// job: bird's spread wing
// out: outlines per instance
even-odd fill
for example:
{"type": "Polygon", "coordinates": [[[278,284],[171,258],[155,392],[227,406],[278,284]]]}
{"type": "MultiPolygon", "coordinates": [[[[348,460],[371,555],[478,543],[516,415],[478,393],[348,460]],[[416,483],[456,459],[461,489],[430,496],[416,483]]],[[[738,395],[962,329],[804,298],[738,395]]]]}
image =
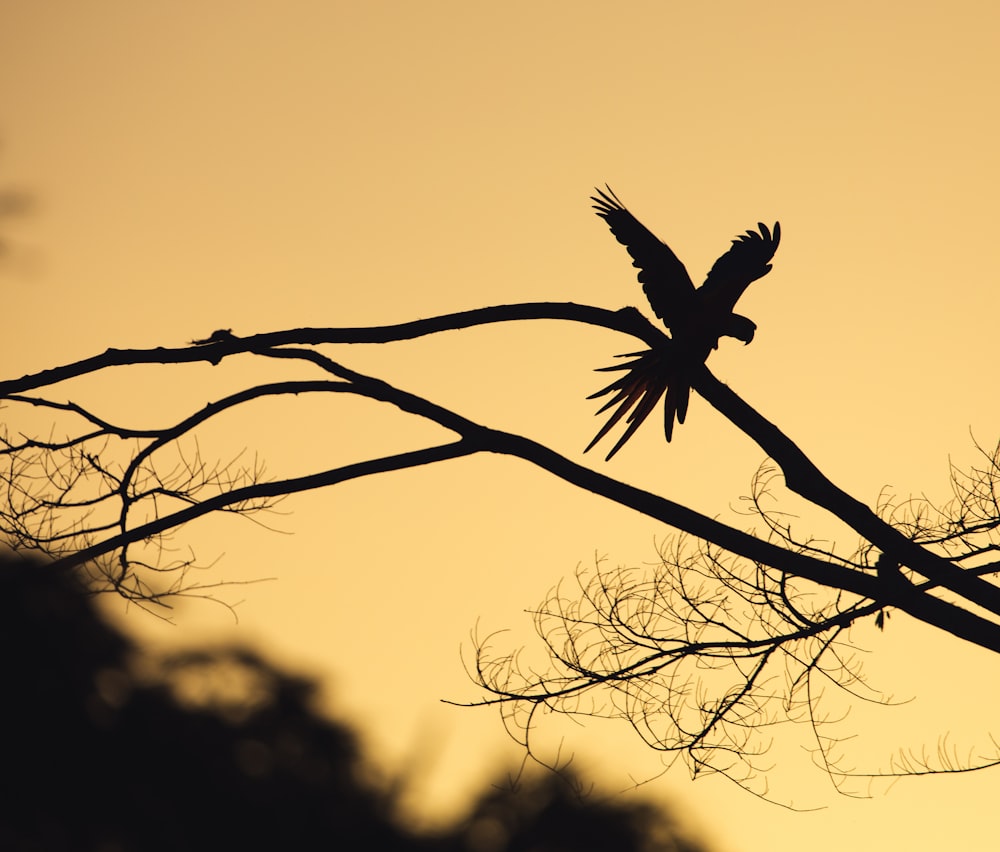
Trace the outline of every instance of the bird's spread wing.
{"type": "Polygon", "coordinates": [[[730,249],[715,262],[698,293],[703,305],[709,306],[720,315],[731,312],[749,284],[767,274],[772,268],[769,262],[776,252],[780,239],[780,223],[776,222],[772,231],[762,223],[758,223],[759,232],[749,231],[733,240],[730,249]]]}
{"type": "Polygon", "coordinates": [[[639,269],[638,279],[656,315],[669,328],[684,321],[694,300],[695,288],[683,264],[666,244],[661,241],[628,211],[608,186],[607,192],[597,189],[598,195],[591,197],[598,215],[605,219],[616,239],[626,247],[633,260],[633,265],[639,269]]]}

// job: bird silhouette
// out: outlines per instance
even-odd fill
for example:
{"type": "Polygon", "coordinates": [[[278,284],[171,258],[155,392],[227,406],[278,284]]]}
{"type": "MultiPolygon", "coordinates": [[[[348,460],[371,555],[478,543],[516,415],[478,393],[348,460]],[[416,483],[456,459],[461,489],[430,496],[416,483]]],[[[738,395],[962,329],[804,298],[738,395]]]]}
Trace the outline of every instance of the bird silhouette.
{"type": "Polygon", "coordinates": [[[720,337],[729,336],[750,344],[757,326],[748,318],[733,312],[737,302],[750,284],[768,273],[780,239],[780,224],[776,222],[772,230],[758,222],[759,232],[749,230],[733,239],[729,250],[716,260],[701,287],[696,288],[679,258],[628,210],[609,187],[591,197],[598,216],[605,220],[616,239],[625,246],[639,271],[638,278],[654,312],[670,332],[670,344],[623,356],[634,360],[599,369],[626,373],[588,399],[613,394],[597,413],[619,406],[587,447],[587,452],[627,414],[627,429],[606,457],[608,461],[629,439],[665,393],[664,426],[666,441],[671,441],[675,421],[682,425],[687,413],[692,374],[718,346],[720,337]]]}

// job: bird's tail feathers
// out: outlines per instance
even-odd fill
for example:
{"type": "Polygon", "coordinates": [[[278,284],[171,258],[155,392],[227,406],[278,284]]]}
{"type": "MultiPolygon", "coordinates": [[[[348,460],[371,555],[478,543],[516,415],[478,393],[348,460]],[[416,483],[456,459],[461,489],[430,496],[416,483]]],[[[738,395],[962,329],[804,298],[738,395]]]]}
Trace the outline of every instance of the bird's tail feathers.
{"type": "Polygon", "coordinates": [[[690,395],[690,386],[679,377],[675,377],[668,388],[664,404],[664,429],[667,442],[671,442],[675,419],[678,424],[683,424],[686,417],[690,395]]]}
{"type": "Polygon", "coordinates": [[[635,359],[624,363],[597,369],[601,372],[626,371],[624,375],[587,398],[594,399],[611,394],[611,398],[595,413],[599,415],[617,406],[615,411],[586,448],[585,452],[589,451],[627,414],[628,427],[605,458],[609,461],[630,438],[652,411],[662,396],[667,393],[665,416],[665,434],[667,442],[671,441],[674,416],[682,423],[686,414],[690,387],[684,382],[678,380],[666,359],[666,353],[656,350],[647,351],[620,356],[635,359]]]}

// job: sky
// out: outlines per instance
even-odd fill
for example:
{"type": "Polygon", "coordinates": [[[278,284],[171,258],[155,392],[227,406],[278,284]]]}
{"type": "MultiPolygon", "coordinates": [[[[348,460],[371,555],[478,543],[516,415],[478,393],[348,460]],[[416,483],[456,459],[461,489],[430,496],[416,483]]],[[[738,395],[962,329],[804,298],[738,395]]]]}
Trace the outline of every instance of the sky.
{"type": "MultiPolygon", "coordinates": [[[[494,304],[548,300],[647,309],[628,257],[589,208],[593,186],[610,185],[634,213],[681,256],[696,281],[740,231],[780,219],[783,235],[771,275],[749,288],[739,307],[759,325],[751,347],[725,343],[709,362],[715,373],[794,439],[841,486],[871,505],[882,489],[947,498],[949,463],[970,464],[974,443],[997,441],[1000,409],[990,378],[999,301],[996,197],[1000,194],[999,11],[992,2],[705,3],[641,2],[158,2],[0,2],[0,186],[30,195],[30,211],[0,220],[6,251],[0,260],[6,323],[0,349],[5,378],[121,347],[176,346],[226,327],[241,335],[295,327],[383,324],[494,304]]],[[[532,642],[530,609],[582,564],[646,565],[670,531],[511,459],[477,457],[289,498],[263,527],[232,517],[191,525],[176,540],[209,563],[208,579],[275,580],[232,588],[239,624],[225,608],[193,600],[177,608],[173,627],[109,601],[132,631],[155,643],[255,640],[282,660],[324,677],[331,707],[355,720],[385,772],[410,771],[409,805],[426,819],[453,811],[498,765],[519,759],[493,711],[454,708],[439,700],[477,697],[461,665],[473,631],[505,630],[511,648],[532,642]]],[[[652,420],[611,463],[580,454],[599,424],[587,399],[623,341],[611,332],[538,323],[458,332],[419,342],[345,351],[344,361],[495,427],[523,433],[587,464],[731,522],[763,454],[700,399],[669,446],[652,420]]],[[[863,802],[836,796],[786,745],[772,775],[775,796],[818,811],[795,812],[756,800],[717,777],[692,782],[678,769],[640,789],[680,803],[709,841],[735,851],[811,849],[982,847],[1000,782],[998,773],[905,781],[863,802]]],[[[876,685],[912,703],[856,719],[868,745],[854,757],[883,765],[897,748],[988,747],[989,708],[999,699],[996,660],[896,616],[885,633],[863,636],[876,685]]],[[[259,453],[275,476],[436,441],[437,431],[372,403],[298,401],[241,412],[200,438],[202,454],[259,453]]],[[[146,422],[199,407],[225,390],[282,373],[247,360],[218,367],[126,370],[67,390],[98,401],[101,411],[146,422]]],[[[567,732],[565,744],[601,785],[619,790],[657,773],[660,763],[615,724],[593,721],[567,732]]],[[[803,510],[802,526],[823,535],[836,528],[803,510]]]]}

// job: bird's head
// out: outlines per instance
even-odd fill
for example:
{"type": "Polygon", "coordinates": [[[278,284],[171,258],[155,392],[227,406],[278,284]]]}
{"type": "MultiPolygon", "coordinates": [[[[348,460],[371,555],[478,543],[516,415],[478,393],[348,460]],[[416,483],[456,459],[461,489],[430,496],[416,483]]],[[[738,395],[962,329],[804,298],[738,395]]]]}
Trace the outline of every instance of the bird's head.
{"type": "Polygon", "coordinates": [[[750,343],[754,337],[756,329],[756,324],[748,318],[734,313],[728,316],[722,332],[720,336],[730,336],[742,341],[746,345],[750,343]]]}

